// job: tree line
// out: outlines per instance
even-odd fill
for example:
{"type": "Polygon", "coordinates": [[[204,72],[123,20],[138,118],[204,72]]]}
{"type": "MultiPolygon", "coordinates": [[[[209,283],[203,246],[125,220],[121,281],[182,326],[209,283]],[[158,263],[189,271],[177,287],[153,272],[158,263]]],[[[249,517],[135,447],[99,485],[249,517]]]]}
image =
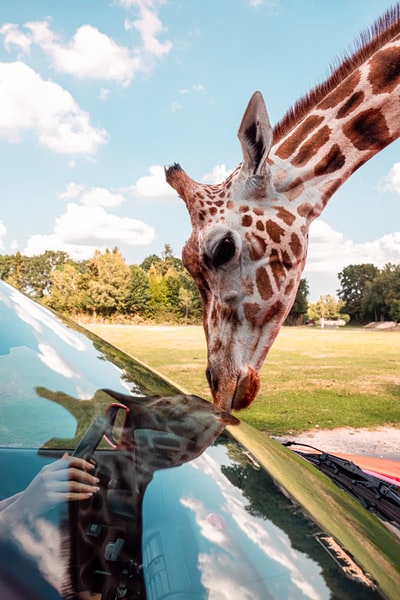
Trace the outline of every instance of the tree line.
{"type": "Polygon", "coordinates": [[[60,251],[47,251],[38,256],[28,257],[20,254],[0,256],[0,278],[35,298],[50,308],[74,318],[88,316],[92,320],[152,319],[158,321],[195,321],[201,318],[201,300],[196,286],[180,260],[174,256],[171,247],[167,244],[161,257],[154,255],[149,256],[139,265],[127,265],[122,255],[117,248],[103,252],[96,251],[93,257],[87,260],[76,261],[71,259],[67,253],[60,251]]]}
{"type": "MultiPolygon", "coordinates": [[[[0,255],[0,278],[35,298],[52,309],[75,318],[87,317],[93,320],[153,320],[157,322],[199,322],[201,318],[201,299],[196,285],[180,259],[175,256],[170,245],[166,244],[160,256],[151,253],[140,265],[128,265],[117,248],[103,252],[97,250],[89,260],[75,261],[64,251],[47,251],[40,255],[31,257],[17,253],[13,255],[0,255]]],[[[317,321],[322,318],[335,320],[341,318],[356,324],[364,324],[371,321],[389,320],[400,321],[400,265],[387,264],[382,270],[371,264],[348,265],[338,274],[340,285],[338,292],[339,301],[330,295],[322,296],[316,304],[308,303],[309,287],[306,279],[301,279],[295,300],[286,321],[286,325],[298,325],[310,320],[317,321]]]]}

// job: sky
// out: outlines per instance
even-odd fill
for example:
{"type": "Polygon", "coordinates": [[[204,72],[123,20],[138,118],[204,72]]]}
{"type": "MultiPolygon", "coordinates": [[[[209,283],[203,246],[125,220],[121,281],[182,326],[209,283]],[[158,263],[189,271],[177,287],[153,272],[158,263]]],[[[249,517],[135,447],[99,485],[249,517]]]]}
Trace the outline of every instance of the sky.
{"type": "MultiPolygon", "coordinates": [[[[256,89],[263,93],[272,125],[278,121],[296,100],[329,75],[330,69],[366,28],[393,3],[381,0],[177,0],[1,0],[0,23],[0,254],[38,255],[47,250],[63,250],[76,260],[90,258],[95,250],[118,247],[128,264],[139,264],[152,253],[160,255],[168,243],[178,257],[192,229],[186,207],[164,180],[164,167],[178,161],[194,180],[216,184],[242,161],[237,131],[249,98],[256,89]]],[[[387,263],[400,263],[400,140],[396,141],[357,171],[334,195],[321,217],[311,227],[307,264],[303,275],[309,283],[311,302],[317,301],[320,295],[335,295],[339,285],[337,275],[346,265],[370,262],[381,268],[387,263]]]]}

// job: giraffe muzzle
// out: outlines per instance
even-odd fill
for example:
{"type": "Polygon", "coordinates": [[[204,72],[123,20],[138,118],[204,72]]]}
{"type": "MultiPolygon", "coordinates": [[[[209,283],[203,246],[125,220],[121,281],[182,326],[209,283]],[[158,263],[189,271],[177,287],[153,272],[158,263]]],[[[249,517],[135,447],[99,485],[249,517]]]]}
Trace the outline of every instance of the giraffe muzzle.
{"type": "Polygon", "coordinates": [[[260,388],[260,381],[258,373],[252,367],[248,367],[246,372],[242,372],[236,377],[228,377],[222,373],[217,375],[208,367],[206,371],[206,375],[212,395],[214,404],[220,408],[228,412],[232,410],[240,410],[249,406],[256,397],[260,388]]]}

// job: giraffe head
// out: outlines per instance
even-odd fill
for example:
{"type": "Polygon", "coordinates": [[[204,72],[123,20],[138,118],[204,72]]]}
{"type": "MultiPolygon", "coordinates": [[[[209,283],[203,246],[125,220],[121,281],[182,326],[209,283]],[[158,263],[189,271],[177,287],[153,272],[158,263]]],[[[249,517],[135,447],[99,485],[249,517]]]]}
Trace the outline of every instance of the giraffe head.
{"type": "Polygon", "coordinates": [[[287,173],[275,165],[269,157],[272,143],[272,130],[262,96],[257,91],[252,97],[242,119],[238,134],[243,156],[242,164],[222,183],[217,185],[205,185],[194,181],[176,164],[166,170],[167,181],[185,202],[191,218],[192,233],[183,250],[183,263],[193,277],[201,294],[203,310],[203,324],[207,342],[208,356],[207,377],[215,404],[226,410],[245,408],[252,402],[259,390],[259,370],[294,300],[306,256],[309,207],[301,209],[289,189],[297,187],[285,184],[285,194],[281,183],[287,180],[287,173]]]}
{"type": "Polygon", "coordinates": [[[295,104],[272,131],[261,94],[257,91],[251,99],[243,117],[238,134],[243,156],[242,164],[220,185],[205,185],[195,182],[177,164],[166,170],[166,179],[187,204],[193,231],[183,250],[183,262],[196,281],[202,297],[204,326],[208,350],[207,376],[215,404],[225,410],[244,408],[252,402],[259,389],[259,370],[293,302],[306,258],[309,225],[323,210],[329,199],[352,173],[400,135],[400,3],[384,15],[359,39],[351,56],[346,56],[325,81],[314,88],[295,104]]]}

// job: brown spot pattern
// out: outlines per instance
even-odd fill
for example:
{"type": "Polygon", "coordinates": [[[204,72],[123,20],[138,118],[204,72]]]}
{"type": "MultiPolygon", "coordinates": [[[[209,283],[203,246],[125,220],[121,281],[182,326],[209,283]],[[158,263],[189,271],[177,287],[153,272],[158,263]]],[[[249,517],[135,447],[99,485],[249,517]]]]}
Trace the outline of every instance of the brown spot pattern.
{"type": "Polygon", "coordinates": [[[282,312],[284,308],[281,301],[276,301],[267,312],[265,315],[263,320],[263,324],[269,321],[273,318],[282,313],[282,312]]]}
{"type": "Polygon", "coordinates": [[[300,240],[297,234],[296,233],[292,233],[290,243],[290,247],[295,257],[299,260],[302,256],[302,245],[300,240]]]}
{"type": "Polygon", "coordinates": [[[303,202],[305,203],[300,204],[297,209],[297,213],[302,217],[306,217],[309,215],[313,208],[312,204],[307,202],[303,202]]]}
{"type": "Polygon", "coordinates": [[[242,226],[245,227],[250,227],[252,224],[252,219],[251,215],[244,215],[242,218],[242,226]]]}
{"type": "Polygon", "coordinates": [[[297,149],[304,140],[314,129],[320,125],[323,120],[323,116],[311,115],[297,128],[295,129],[294,133],[279,146],[276,153],[281,159],[286,159],[293,155],[297,149]]]}
{"type": "Polygon", "coordinates": [[[341,169],[345,162],[345,157],[343,153],[342,153],[338,144],[334,144],[324,158],[315,166],[314,171],[314,175],[319,176],[329,174],[341,169]]]}
{"type": "Polygon", "coordinates": [[[260,231],[264,231],[265,227],[264,228],[264,223],[261,221],[259,219],[256,223],[256,228],[260,231]]]}
{"type": "Polygon", "coordinates": [[[280,242],[281,238],[284,234],[284,229],[275,222],[269,219],[266,224],[266,230],[273,242],[278,243],[280,242]]]}
{"type": "Polygon", "coordinates": [[[285,194],[288,200],[291,201],[295,200],[295,199],[303,193],[304,189],[304,184],[301,178],[299,177],[298,177],[289,184],[285,190],[285,194]]]}
{"type": "Polygon", "coordinates": [[[336,116],[339,119],[343,118],[347,116],[352,112],[363,102],[364,98],[364,92],[359,91],[351,95],[351,96],[339,109],[336,116]]]}
{"type": "Polygon", "coordinates": [[[259,236],[251,234],[249,236],[247,233],[245,237],[249,244],[249,254],[250,260],[254,262],[259,260],[265,256],[266,252],[267,245],[265,239],[259,236]]]}
{"type": "Polygon", "coordinates": [[[289,211],[282,207],[274,207],[275,210],[278,218],[284,221],[289,226],[293,224],[295,220],[295,216],[289,211]]]}
{"type": "Polygon", "coordinates": [[[268,300],[271,296],[273,294],[273,290],[269,276],[265,268],[261,267],[256,270],[256,285],[260,295],[263,300],[268,300]]]}
{"type": "Polygon", "coordinates": [[[256,303],[252,303],[248,302],[243,304],[243,308],[245,317],[248,322],[254,326],[256,325],[257,320],[257,316],[259,312],[260,308],[258,304],[256,303]]]}
{"type": "Polygon", "coordinates": [[[360,113],[343,126],[343,132],[352,142],[355,147],[359,150],[371,150],[376,152],[384,148],[391,140],[385,119],[381,111],[375,108],[371,108],[360,113]]]}
{"type": "Polygon", "coordinates": [[[321,101],[318,107],[324,110],[327,109],[332,108],[336,106],[351,95],[358,85],[360,81],[361,74],[360,71],[357,71],[342,82],[340,85],[327,95],[325,99],[321,101]]]}
{"type": "Polygon", "coordinates": [[[368,78],[374,94],[376,95],[382,93],[391,93],[400,84],[400,47],[396,46],[377,53],[371,62],[371,66],[368,78]]]}
{"type": "Polygon", "coordinates": [[[324,207],[327,202],[342,184],[342,179],[338,178],[328,182],[328,183],[321,187],[321,197],[324,207]]]}
{"type": "Polygon", "coordinates": [[[289,295],[292,291],[294,286],[294,280],[292,279],[286,287],[285,290],[285,295],[289,295]]]}
{"type": "Polygon", "coordinates": [[[306,142],[302,144],[299,151],[294,158],[292,162],[294,166],[301,167],[310,161],[318,152],[320,148],[328,142],[331,133],[331,129],[326,125],[319,130],[306,142]]]}
{"type": "Polygon", "coordinates": [[[273,274],[277,288],[280,289],[280,288],[286,277],[286,272],[281,262],[280,261],[276,261],[271,264],[272,275],[273,274]]]}

